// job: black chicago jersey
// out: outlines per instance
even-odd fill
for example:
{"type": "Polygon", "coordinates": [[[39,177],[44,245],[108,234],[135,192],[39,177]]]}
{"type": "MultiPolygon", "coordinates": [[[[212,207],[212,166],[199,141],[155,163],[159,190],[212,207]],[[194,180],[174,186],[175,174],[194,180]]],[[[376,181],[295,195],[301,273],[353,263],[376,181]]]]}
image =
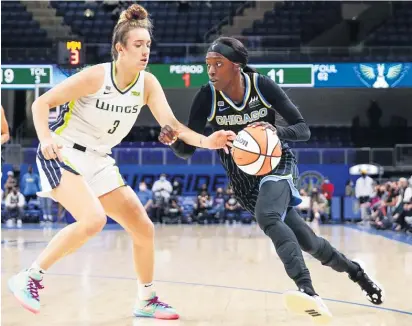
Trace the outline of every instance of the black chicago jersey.
{"type": "MultiPolygon", "coordinates": [[[[197,94],[192,105],[189,120],[188,127],[199,133],[203,133],[207,122],[211,125],[214,131],[221,130],[231,130],[237,133],[254,121],[264,121],[276,126],[282,145],[282,157],[278,165],[270,174],[286,176],[290,174],[294,180],[298,177],[298,172],[296,160],[285,140],[298,140],[300,129],[305,129],[306,125],[298,110],[288,98],[281,88],[270,79],[257,73],[242,73],[245,81],[245,93],[242,103],[235,103],[222,92],[216,90],[211,83],[202,87],[197,94]],[[279,115],[287,121],[290,127],[282,127],[275,124],[279,115]],[[300,124],[305,124],[305,128],[301,128],[300,124]]],[[[219,157],[227,173],[231,185],[236,196],[243,207],[253,214],[259,190],[259,184],[264,176],[252,176],[240,170],[234,162],[231,154],[227,154],[222,150],[218,150],[219,157]]],[[[172,147],[176,154],[182,157],[187,157],[193,154],[195,148],[178,140],[172,147]]]]}

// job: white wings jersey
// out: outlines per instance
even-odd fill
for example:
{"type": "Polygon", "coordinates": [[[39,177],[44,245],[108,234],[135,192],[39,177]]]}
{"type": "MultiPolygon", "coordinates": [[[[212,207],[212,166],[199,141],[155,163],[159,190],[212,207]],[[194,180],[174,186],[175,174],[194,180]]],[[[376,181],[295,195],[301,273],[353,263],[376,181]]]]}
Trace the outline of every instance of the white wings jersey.
{"type": "Polygon", "coordinates": [[[115,68],[114,63],[102,63],[105,71],[104,82],[101,87],[96,93],[82,97],[77,100],[69,102],[63,107],[57,120],[50,125],[50,129],[57,134],[64,138],[96,151],[110,154],[113,147],[120,143],[125,136],[130,132],[144,103],[144,71],[141,71],[127,88],[123,90],[118,89],[115,83],[115,68]]]}

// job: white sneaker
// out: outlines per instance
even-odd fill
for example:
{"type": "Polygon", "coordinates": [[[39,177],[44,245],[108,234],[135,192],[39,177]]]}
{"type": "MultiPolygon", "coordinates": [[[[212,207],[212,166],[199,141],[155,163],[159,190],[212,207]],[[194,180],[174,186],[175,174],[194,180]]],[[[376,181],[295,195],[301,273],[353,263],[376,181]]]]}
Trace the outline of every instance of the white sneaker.
{"type": "Polygon", "coordinates": [[[284,294],[284,302],[287,309],[291,312],[301,315],[305,315],[310,316],[315,323],[321,325],[328,324],[332,319],[332,314],[324,303],[322,299],[317,295],[311,296],[307,294],[303,291],[289,291],[284,294]]]}
{"type": "Polygon", "coordinates": [[[21,228],[22,226],[22,220],[17,220],[17,228],[21,228]]]}
{"type": "Polygon", "coordinates": [[[13,227],[14,225],[14,220],[12,219],[8,219],[6,222],[6,226],[9,227],[13,227]]]}

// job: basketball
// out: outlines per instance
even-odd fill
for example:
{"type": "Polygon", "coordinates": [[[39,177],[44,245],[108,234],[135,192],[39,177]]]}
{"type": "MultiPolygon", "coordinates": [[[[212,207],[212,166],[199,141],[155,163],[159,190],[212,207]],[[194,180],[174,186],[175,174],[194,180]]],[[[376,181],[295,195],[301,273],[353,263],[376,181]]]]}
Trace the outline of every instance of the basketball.
{"type": "Polygon", "coordinates": [[[278,164],[281,158],[282,150],[280,141],[276,133],[269,129],[263,129],[260,127],[247,127],[239,132],[233,144],[232,151],[232,155],[235,163],[245,173],[258,176],[265,175],[272,171],[278,164]]]}

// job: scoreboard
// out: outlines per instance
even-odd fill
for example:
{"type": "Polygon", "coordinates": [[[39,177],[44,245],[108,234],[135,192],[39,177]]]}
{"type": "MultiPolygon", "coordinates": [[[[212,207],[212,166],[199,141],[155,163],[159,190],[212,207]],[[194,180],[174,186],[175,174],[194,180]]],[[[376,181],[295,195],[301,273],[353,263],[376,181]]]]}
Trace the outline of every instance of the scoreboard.
{"type": "MultiPolygon", "coordinates": [[[[182,65],[156,64],[154,65],[149,65],[148,71],[154,74],[158,79],[163,88],[198,88],[208,82],[208,78],[206,65],[202,64],[182,65]]],[[[257,65],[250,65],[260,73],[269,77],[282,87],[314,87],[315,81],[312,69],[313,65],[311,64],[261,64],[257,65]]]]}
{"type": "Polygon", "coordinates": [[[44,87],[51,87],[53,84],[53,66],[49,65],[1,65],[1,74],[0,79],[2,89],[34,88],[36,85],[44,87]]]}

